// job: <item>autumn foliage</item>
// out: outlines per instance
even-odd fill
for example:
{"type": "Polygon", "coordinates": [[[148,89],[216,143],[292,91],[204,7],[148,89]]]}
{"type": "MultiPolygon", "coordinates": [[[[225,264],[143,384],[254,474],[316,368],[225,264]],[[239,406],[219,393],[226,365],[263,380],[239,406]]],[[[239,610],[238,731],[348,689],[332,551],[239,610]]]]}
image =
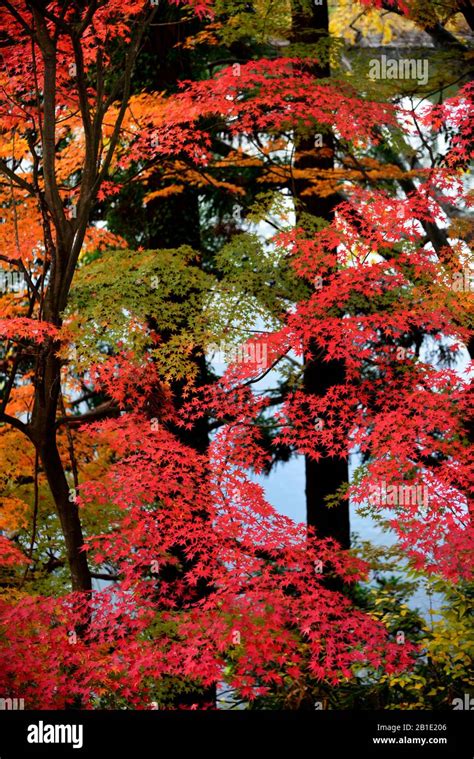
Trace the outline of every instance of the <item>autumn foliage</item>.
{"type": "MultiPolygon", "coordinates": [[[[313,58],[289,56],[225,66],[207,81],[182,82],[178,93],[131,92],[130,79],[153,8],[147,2],[41,3],[15,2],[2,5],[0,18],[5,37],[0,93],[1,263],[8,276],[17,271],[22,284],[8,288],[0,298],[2,402],[0,424],[0,693],[24,697],[29,708],[175,707],[183,693],[226,687],[245,704],[279,691],[291,708],[307,707],[320,688],[409,670],[419,652],[408,639],[401,643],[383,621],[356,603],[356,588],[368,578],[369,564],[276,511],[255,479],[271,466],[272,452],[264,444],[261,421],[271,415],[275,433],[271,443],[315,459],[361,453],[361,463],[351,481],[334,495],[385,520],[406,560],[418,570],[453,583],[472,580],[472,447],[470,375],[454,363],[472,347],[472,292],[465,285],[470,260],[462,220],[449,225],[447,207],[469,208],[473,198],[463,179],[472,151],[472,84],[466,84],[438,105],[426,100],[416,112],[404,101],[380,101],[369,87],[363,93],[346,78],[321,78],[313,58]],[[246,191],[242,173],[249,167],[271,196],[303,184],[302,198],[339,195],[333,218],[310,224],[303,214],[277,231],[268,242],[284,273],[275,285],[283,290],[264,329],[248,341],[247,360],[231,361],[221,376],[197,382],[198,364],[228,332],[218,301],[235,288],[246,304],[248,281],[239,286],[239,246],[217,257],[216,275],[193,250],[130,251],[124,238],[91,219],[98,204],[110,203],[129,185],[141,187],[145,201],[211,187],[241,203],[246,191]],[[313,360],[316,352],[345,365],[345,381],[320,395],[308,394],[298,377],[277,407],[258,382],[267,371],[313,360]],[[434,140],[449,134],[445,148],[434,163],[409,167],[389,153],[391,141],[412,140],[417,128],[434,140]],[[336,165],[296,168],[291,157],[296,135],[320,134],[336,165]],[[206,418],[213,431],[205,452],[182,440],[206,418]],[[223,158],[216,140],[228,140],[228,155],[223,158]],[[97,401],[80,414],[82,396],[97,401]],[[151,180],[158,169],[164,181],[158,190],[151,180]],[[108,582],[92,591],[92,576],[108,582]]],[[[186,11],[204,20],[213,17],[210,5],[198,1],[186,11]]],[[[255,256],[264,268],[266,253],[263,245],[255,256]]]]}

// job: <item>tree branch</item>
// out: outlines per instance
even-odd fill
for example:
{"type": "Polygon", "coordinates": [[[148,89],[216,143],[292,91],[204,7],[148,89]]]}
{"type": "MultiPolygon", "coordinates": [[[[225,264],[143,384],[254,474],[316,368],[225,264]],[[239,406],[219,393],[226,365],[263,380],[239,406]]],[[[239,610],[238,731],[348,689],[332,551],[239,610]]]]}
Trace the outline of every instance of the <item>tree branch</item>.
{"type": "Polygon", "coordinates": [[[31,195],[35,196],[35,192],[33,186],[31,185],[25,180],[17,175],[13,170],[9,168],[6,162],[2,159],[0,159],[0,171],[8,177],[12,181],[20,187],[25,190],[31,195]]]}
{"type": "Polygon", "coordinates": [[[5,413],[6,412],[0,412],[0,424],[3,423],[9,424],[11,426],[20,431],[24,434],[34,443],[31,433],[27,424],[26,424],[17,418],[5,413]]]}
{"type": "Polygon", "coordinates": [[[65,424],[72,426],[79,426],[86,423],[106,418],[115,418],[119,417],[121,412],[119,408],[113,405],[112,401],[109,401],[83,414],[75,416],[65,415],[57,419],[56,424],[57,428],[65,424]]]}
{"type": "MultiPolygon", "coordinates": [[[[437,20],[433,24],[422,28],[432,39],[435,44],[439,47],[444,47],[448,46],[454,48],[467,51],[469,49],[450,32],[437,20]]],[[[387,11],[403,17],[406,15],[398,8],[389,3],[384,0],[382,3],[382,8],[387,11]]],[[[467,6],[470,0],[466,0],[465,5],[467,6]]],[[[412,19],[414,23],[418,25],[416,20],[412,19]]]]}
{"type": "Polygon", "coordinates": [[[95,572],[91,572],[91,577],[95,579],[103,580],[108,581],[117,581],[119,580],[119,576],[106,573],[95,572]]]}

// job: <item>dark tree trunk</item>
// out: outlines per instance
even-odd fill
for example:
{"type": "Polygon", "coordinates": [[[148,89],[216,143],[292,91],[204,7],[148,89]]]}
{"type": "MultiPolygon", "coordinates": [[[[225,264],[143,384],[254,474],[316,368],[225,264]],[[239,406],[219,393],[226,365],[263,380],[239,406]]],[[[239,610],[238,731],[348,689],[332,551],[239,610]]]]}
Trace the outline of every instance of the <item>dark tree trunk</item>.
{"type": "MultiPolygon", "coordinates": [[[[57,354],[59,346],[56,342],[48,341],[39,356],[35,382],[35,399],[30,427],[30,434],[40,458],[55,504],[65,541],[66,553],[70,570],[72,590],[77,591],[90,591],[92,586],[86,551],[82,550],[84,542],[78,507],[71,496],[57,444],[56,417],[60,392],[61,366],[57,354]]],[[[60,322],[55,306],[50,306],[55,297],[48,292],[45,312],[48,320],[59,326],[60,322]]]]}
{"type": "Polygon", "coordinates": [[[86,552],[81,550],[84,541],[80,519],[77,505],[70,496],[70,492],[57,446],[55,436],[44,439],[39,448],[39,455],[52,494],[55,502],[65,542],[67,558],[70,570],[72,589],[76,591],[90,591],[92,587],[90,572],[88,566],[86,552]]]}
{"type": "MultiPolygon", "coordinates": [[[[148,204],[146,212],[148,235],[146,246],[151,249],[176,248],[187,244],[197,251],[201,249],[200,218],[198,191],[193,188],[185,188],[183,192],[173,196],[153,198],[148,204]]],[[[162,27],[157,26],[151,28],[145,47],[146,52],[160,51],[159,64],[156,66],[152,84],[153,89],[173,91],[180,80],[193,78],[188,52],[180,48],[178,57],[173,49],[183,33],[181,24],[177,23],[162,27]]],[[[181,441],[204,455],[209,445],[208,419],[203,417],[189,431],[177,426],[172,430],[181,441]]],[[[188,707],[196,704],[199,708],[216,704],[216,687],[212,686],[201,690],[195,689],[177,696],[174,703],[175,707],[188,707]]],[[[198,369],[196,384],[201,385],[207,381],[207,370],[205,358],[201,355],[196,355],[195,359],[198,369]]],[[[175,405],[178,409],[182,403],[182,382],[175,382],[172,386],[175,405]]],[[[164,186],[159,169],[155,176],[151,176],[149,182],[151,190],[164,186]]],[[[177,549],[180,561],[186,571],[193,568],[181,550],[177,549]]],[[[210,588],[206,584],[196,589],[197,599],[205,597],[210,588]]],[[[167,14],[179,21],[181,10],[169,8],[167,14]]],[[[171,581],[176,578],[165,567],[163,581],[171,581]]],[[[162,341],[169,339],[169,335],[161,333],[162,341]]],[[[207,518],[201,514],[196,514],[196,519],[207,518]]],[[[153,315],[149,318],[153,324],[153,315]]]]}
{"type": "MultiPolygon", "coordinates": [[[[335,538],[345,549],[350,547],[350,523],[348,502],[344,500],[336,506],[327,507],[326,496],[334,494],[348,479],[348,458],[323,456],[316,462],[307,456],[305,461],[307,525],[315,528],[319,536],[335,538]]],[[[325,361],[325,356],[317,345],[311,343],[306,347],[314,357],[307,362],[304,377],[304,387],[307,394],[323,396],[331,386],[345,383],[345,370],[344,363],[340,361],[325,361]]],[[[293,18],[292,40],[296,43],[316,44],[328,35],[329,23],[327,1],[320,5],[312,5],[310,10],[298,9],[293,18]]],[[[323,150],[316,148],[314,136],[296,139],[295,168],[330,169],[334,166],[332,138],[330,134],[322,133],[323,150]]],[[[302,191],[307,186],[305,180],[297,180],[295,184],[297,199],[297,223],[303,211],[328,221],[332,220],[337,199],[334,195],[323,197],[315,195],[302,195],[302,191]]],[[[317,77],[324,78],[330,75],[330,65],[323,62],[313,68],[317,77]]]]}

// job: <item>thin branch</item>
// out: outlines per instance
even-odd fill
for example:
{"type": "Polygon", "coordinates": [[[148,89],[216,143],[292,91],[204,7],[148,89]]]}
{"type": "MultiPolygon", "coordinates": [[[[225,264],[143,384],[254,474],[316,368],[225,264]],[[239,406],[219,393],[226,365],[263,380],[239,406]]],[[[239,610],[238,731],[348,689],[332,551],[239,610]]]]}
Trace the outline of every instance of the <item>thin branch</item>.
{"type": "Polygon", "coordinates": [[[282,354],[284,355],[278,357],[262,374],[245,382],[239,386],[239,389],[256,383],[260,381],[274,369],[280,361],[284,358],[286,354],[282,354]]]}
{"type": "Polygon", "coordinates": [[[9,168],[5,160],[0,159],[0,171],[8,177],[11,181],[15,182],[18,186],[27,191],[31,195],[35,196],[35,192],[34,187],[21,177],[16,174],[13,170],[9,168]]]}
{"type": "Polygon", "coordinates": [[[37,28],[37,38],[44,64],[43,109],[43,159],[44,183],[46,200],[54,219],[57,232],[63,245],[70,235],[70,231],[57,185],[56,170],[56,143],[55,139],[56,117],[56,76],[57,72],[56,45],[50,37],[44,17],[38,10],[34,8],[34,17],[37,28]]]}
{"type": "Polygon", "coordinates": [[[10,397],[14,384],[17,372],[22,358],[21,350],[16,353],[10,375],[3,392],[4,392],[4,396],[1,404],[0,413],[4,413],[9,401],[10,397]]]}
{"type": "MultiPolygon", "coordinates": [[[[79,488],[79,481],[78,466],[74,448],[74,442],[73,438],[69,424],[66,424],[66,433],[68,440],[68,447],[72,470],[73,474],[74,486],[77,494],[79,488]]],[[[60,387],[59,399],[61,410],[65,418],[66,416],[66,412],[62,390],[60,387]]]]}
{"type": "MultiPolygon", "coordinates": [[[[54,23],[57,27],[62,29],[65,33],[70,33],[70,28],[66,22],[64,22],[63,18],[57,16],[48,9],[43,2],[40,3],[35,0],[28,0],[29,4],[40,14],[47,18],[54,23]]],[[[63,6],[62,15],[63,16],[66,9],[63,6]]]]}
{"type": "Polygon", "coordinates": [[[33,36],[33,31],[30,27],[25,20],[11,3],[6,0],[2,0],[2,4],[8,9],[10,13],[20,24],[26,33],[33,36]]]}
{"type": "Polygon", "coordinates": [[[92,578],[107,581],[117,581],[120,579],[118,575],[114,575],[106,573],[96,572],[91,572],[90,574],[92,578]]]}

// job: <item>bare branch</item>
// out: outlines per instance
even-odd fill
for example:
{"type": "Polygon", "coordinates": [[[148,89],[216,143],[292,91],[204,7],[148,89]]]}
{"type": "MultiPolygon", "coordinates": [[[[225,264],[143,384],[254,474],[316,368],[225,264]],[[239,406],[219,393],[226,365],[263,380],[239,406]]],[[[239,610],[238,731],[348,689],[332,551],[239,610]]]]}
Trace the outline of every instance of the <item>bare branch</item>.
{"type": "Polygon", "coordinates": [[[5,160],[0,158],[0,171],[8,177],[12,181],[20,187],[25,190],[30,194],[34,196],[35,192],[33,186],[29,184],[26,180],[16,174],[13,170],[9,168],[5,160]]]}
{"type": "Polygon", "coordinates": [[[106,418],[112,418],[119,417],[121,412],[119,408],[109,401],[83,414],[74,416],[65,415],[57,419],[56,423],[56,427],[66,424],[70,426],[79,426],[88,422],[95,421],[106,418]]]}
{"type": "Polygon", "coordinates": [[[2,0],[2,4],[8,9],[10,13],[20,24],[26,33],[33,36],[33,31],[32,29],[14,6],[7,0],[2,0]]]}
{"type": "Polygon", "coordinates": [[[8,424],[16,429],[20,431],[24,434],[33,442],[34,442],[30,431],[28,426],[23,422],[17,418],[3,412],[0,412],[0,424],[3,423],[8,424]]]}

